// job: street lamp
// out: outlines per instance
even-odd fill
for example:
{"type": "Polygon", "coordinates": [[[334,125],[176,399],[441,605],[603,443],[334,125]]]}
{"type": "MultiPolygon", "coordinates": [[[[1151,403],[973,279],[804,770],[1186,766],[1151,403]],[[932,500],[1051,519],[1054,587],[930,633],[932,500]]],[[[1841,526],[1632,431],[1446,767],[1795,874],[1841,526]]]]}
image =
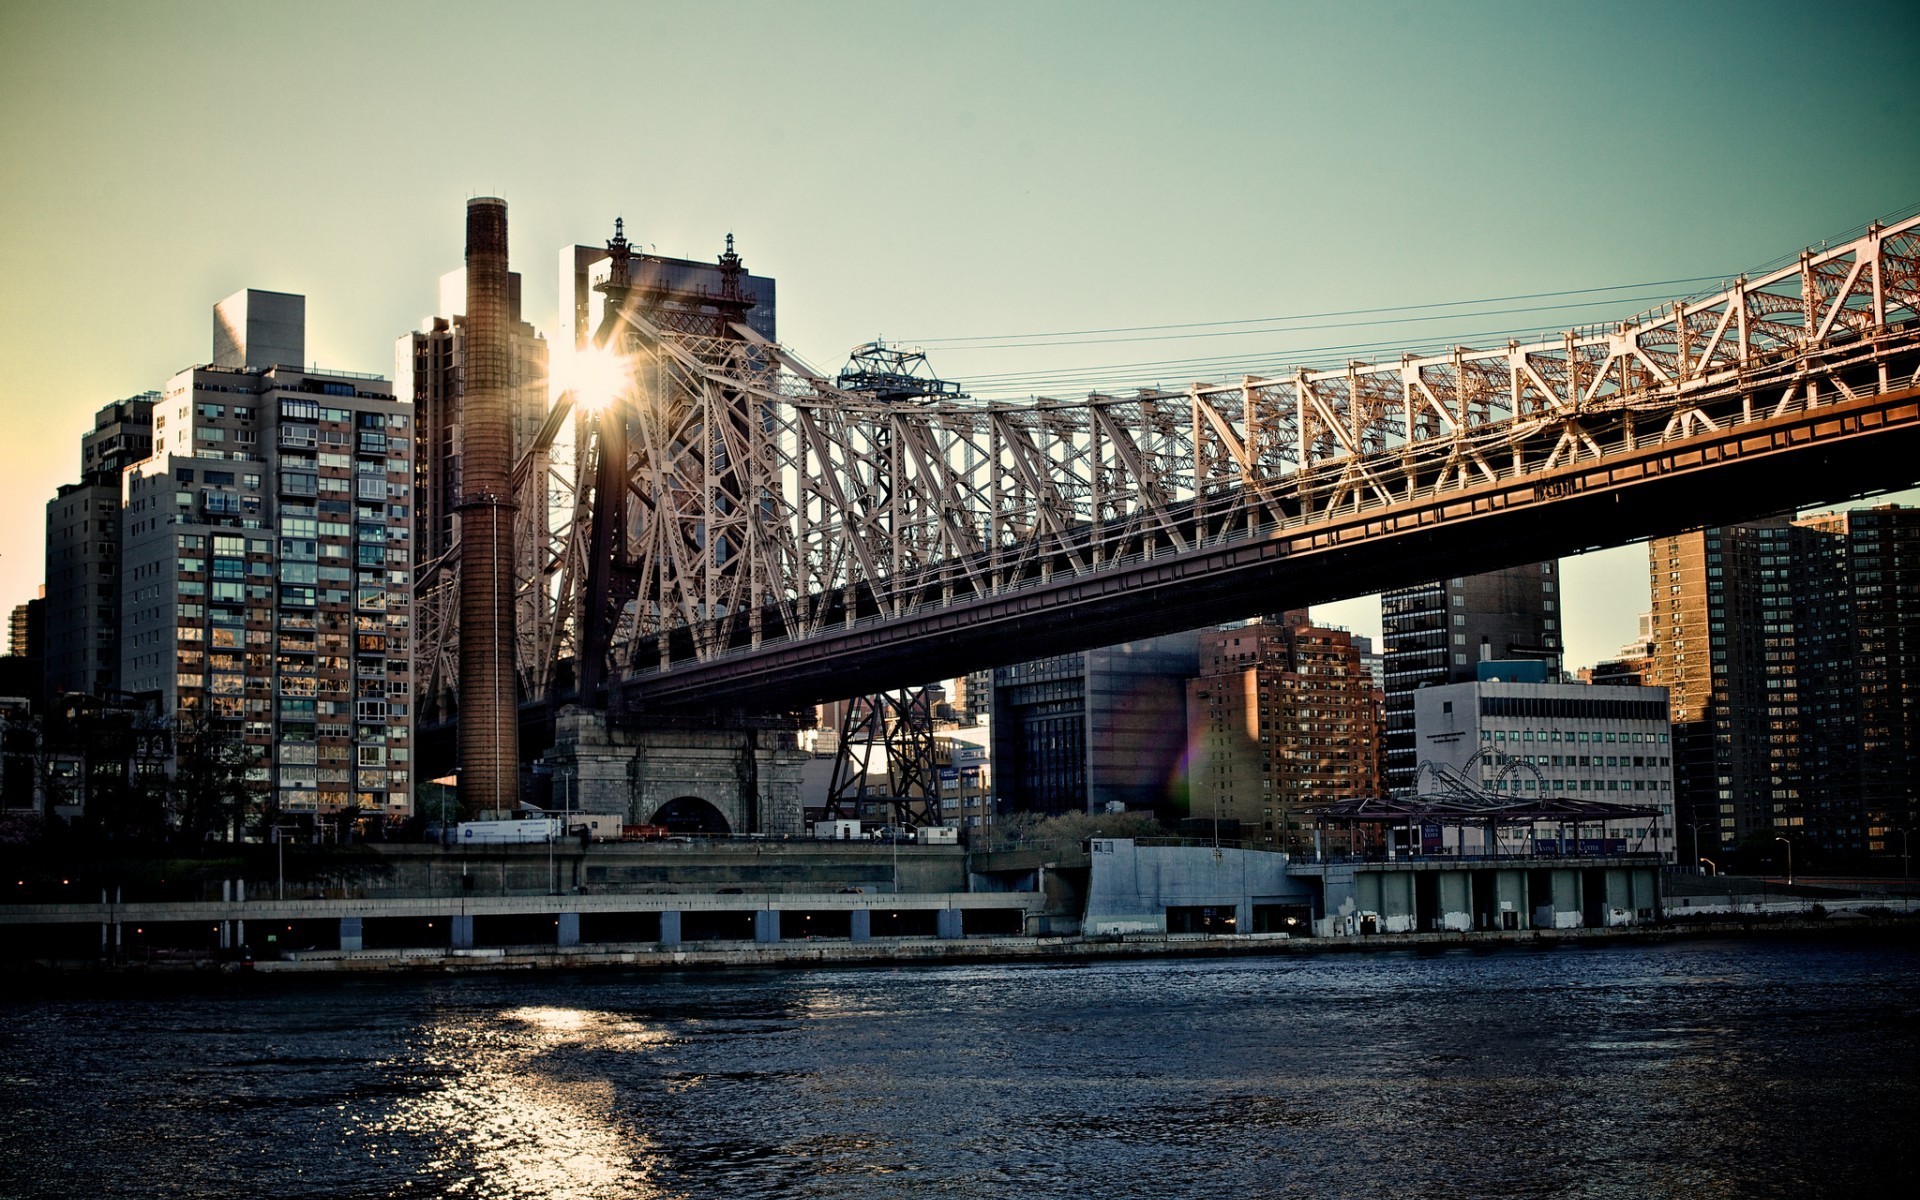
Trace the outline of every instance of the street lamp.
{"type": "Polygon", "coordinates": [[[1687,827],[1692,831],[1696,872],[1698,874],[1699,862],[1704,861],[1701,855],[1700,840],[1700,831],[1702,826],[1712,824],[1712,821],[1695,821],[1687,823],[1687,827]]]}
{"type": "Polygon", "coordinates": [[[1792,854],[1792,843],[1787,837],[1776,836],[1775,841],[1785,844],[1787,848],[1787,885],[1792,887],[1793,881],[1792,854]]]}

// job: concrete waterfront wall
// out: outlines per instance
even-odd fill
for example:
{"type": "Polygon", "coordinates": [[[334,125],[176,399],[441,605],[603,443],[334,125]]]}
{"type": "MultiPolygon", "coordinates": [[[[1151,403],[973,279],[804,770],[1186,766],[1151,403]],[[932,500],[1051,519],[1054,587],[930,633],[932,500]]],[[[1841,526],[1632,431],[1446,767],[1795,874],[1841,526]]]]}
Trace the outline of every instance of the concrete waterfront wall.
{"type": "Polygon", "coordinates": [[[831,893],[804,895],[594,895],[367,898],[303,901],[230,897],[215,901],[0,906],[0,958],[16,948],[14,935],[26,926],[68,931],[63,957],[121,958],[161,944],[181,949],[179,942],[152,941],[165,930],[198,929],[192,949],[229,951],[248,945],[263,958],[288,948],[300,956],[343,956],[399,950],[496,952],[502,947],[565,949],[598,945],[676,946],[684,943],[737,941],[768,944],[791,940],[865,942],[880,936],[961,939],[977,921],[983,931],[1023,934],[1032,926],[1042,900],[1037,893],[972,893],[864,894],[831,893]],[[275,946],[273,934],[299,926],[298,939],[275,946]],[[149,940],[123,938],[122,933],[145,929],[149,940]],[[582,918],[589,918],[601,932],[588,938],[582,918]],[[812,918],[782,925],[785,914],[812,918]],[[327,937],[314,937],[315,927],[327,927],[327,937]],[[621,933],[644,924],[646,934],[621,933]]]}
{"type": "MultiPolygon", "coordinates": [[[[355,861],[317,882],[300,882],[297,858],[289,857],[296,880],[284,886],[288,898],[399,897],[425,895],[544,895],[554,893],[700,893],[735,887],[756,892],[801,893],[857,888],[872,893],[905,893],[969,891],[964,847],[891,845],[860,842],[720,840],[653,843],[593,843],[583,849],[576,838],[553,844],[449,846],[387,844],[362,847],[355,861]]],[[[276,878],[247,880],[251,894],[268,897],[281,888],[276,878]]]]}
{"type": "Polygon", "coordinates": [[[1092,866],[1082,929],[1088,935],[1167,932],[1169,908],[1233,908],[1237,930],[1250,933],[1254,926],[1254,908],[1259,905],[1310,906],[1315,896],[1311,884],[1288,876],[1288,856],[1275,852],[1190,846],[1142,846],[1129,839],[1094,839],[1091,843],[1092,866]]]}

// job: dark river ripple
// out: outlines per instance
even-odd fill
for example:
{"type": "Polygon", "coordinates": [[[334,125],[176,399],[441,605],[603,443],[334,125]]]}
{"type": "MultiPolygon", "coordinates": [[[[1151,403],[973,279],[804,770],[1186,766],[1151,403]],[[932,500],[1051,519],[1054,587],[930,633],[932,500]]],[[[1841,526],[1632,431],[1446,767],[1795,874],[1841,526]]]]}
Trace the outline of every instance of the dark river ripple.
{"type": "Polygon", "coordinates": [[[1326,955],[1225,962],[1160,961],[1064,968],[1025,965],[716,975],[534,975],[309,983],[145,1000],[14,1000],[0,1006],[0,1195],[11,1197],[721,1197],[1916,1196],[1920,1171],[1920,954],[1908,944],[1702,941],[1666,945],[1480,953],[1326,955]]]}

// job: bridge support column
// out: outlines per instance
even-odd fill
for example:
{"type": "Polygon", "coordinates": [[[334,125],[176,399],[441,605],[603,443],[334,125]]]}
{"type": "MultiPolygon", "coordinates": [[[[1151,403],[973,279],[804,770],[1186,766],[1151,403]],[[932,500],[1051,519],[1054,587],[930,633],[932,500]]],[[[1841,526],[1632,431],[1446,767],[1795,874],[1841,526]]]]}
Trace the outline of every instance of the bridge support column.
{"type": "Polygon", "coordinates": [[[1251,934],[1254,930],[1253,905],[1250,897],[1244,897],[1235,905],[1235,932],[1239,934],[1251,934]]]}
{"type": "Polygon", "coordinates": [[[359,951],[364,948],[363,927],[363,918],[357,917],[343,917],[339,919],[339,944],[342,951],[359,951]]]}
{"type": "Polygon", "coordinates": [[[456,915],[451,918],[450,925],[451,929],[450,944],[452,949],[472,949],[474,945],[474,918],[470,915],[456,915]]]}
{"type": "Polygon", "coordinates": [[[858,908],[849,912],[850,940],[855,943],[863,943],[871,940],[871,911],[864,908],[858,908]]]}
{"type": "Polygon", "coordinates": [[[681,943],[681,913],[677,911],[662,911],[660,915],[660,930],[659,939],[660,945],[678,947],[681,943]]]}
{"type": "Polygon", "coordinates": [[[963,932],[962,911],[954,909],[943,909],[936,912],[936,931],[939,938],[949,940],[962,938],[963,932]]]}
{"type": "Polygon", "coordinates": [[[556,943],[559,948],[577,947],[581,944],[580,925],[580,913],[563,912],[558,914],[556,943]]]}
{"type": "Polygon", "coordinates": [[[768,909],[762,909],[754,912],[754,939],[757,944],[773,944],[780,942],[780,912],[768,909]]]}

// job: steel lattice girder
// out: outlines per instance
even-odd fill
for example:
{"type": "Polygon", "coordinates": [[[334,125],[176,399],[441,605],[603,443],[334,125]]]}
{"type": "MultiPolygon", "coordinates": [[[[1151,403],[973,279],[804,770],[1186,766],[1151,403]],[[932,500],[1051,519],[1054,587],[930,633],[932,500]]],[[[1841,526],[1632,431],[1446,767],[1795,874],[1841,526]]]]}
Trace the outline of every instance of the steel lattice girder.
{"type": "MultiPolygon", "coordinates": [[[[629,309],[619,315],[637,386],[628,418],[628,512],[618,551],[635,584],[610,648],[612,670],[641,698],[674,669],[820,638],[843,643],[849,630],[1075,579],[1120,578],[1143,562],[1169,562],[1267,531],[1568,471],[1612,456],[1910,385],[1920,333],[1920,217],[1884,227],[1703,299],[1677,302],[1609,328],[1578,330],[1538,342],[1160,391],[1010,403],[948,398],[890,403],[839,389],[742,325],[728,338],[666,332],[629,309]]],[[[550,564],[573,563],[600,501],[576,464],[576,518],[556,533],[550,564]]],[[[577,627],[558,566],[549,566],[550,629],[577,627]]],[[[527,654],[565,655],[578,639],[559,631],[528,641],[527,654]]],[[[545,665],[524,664],[523,680],[551,678],[545,665]]]]}

